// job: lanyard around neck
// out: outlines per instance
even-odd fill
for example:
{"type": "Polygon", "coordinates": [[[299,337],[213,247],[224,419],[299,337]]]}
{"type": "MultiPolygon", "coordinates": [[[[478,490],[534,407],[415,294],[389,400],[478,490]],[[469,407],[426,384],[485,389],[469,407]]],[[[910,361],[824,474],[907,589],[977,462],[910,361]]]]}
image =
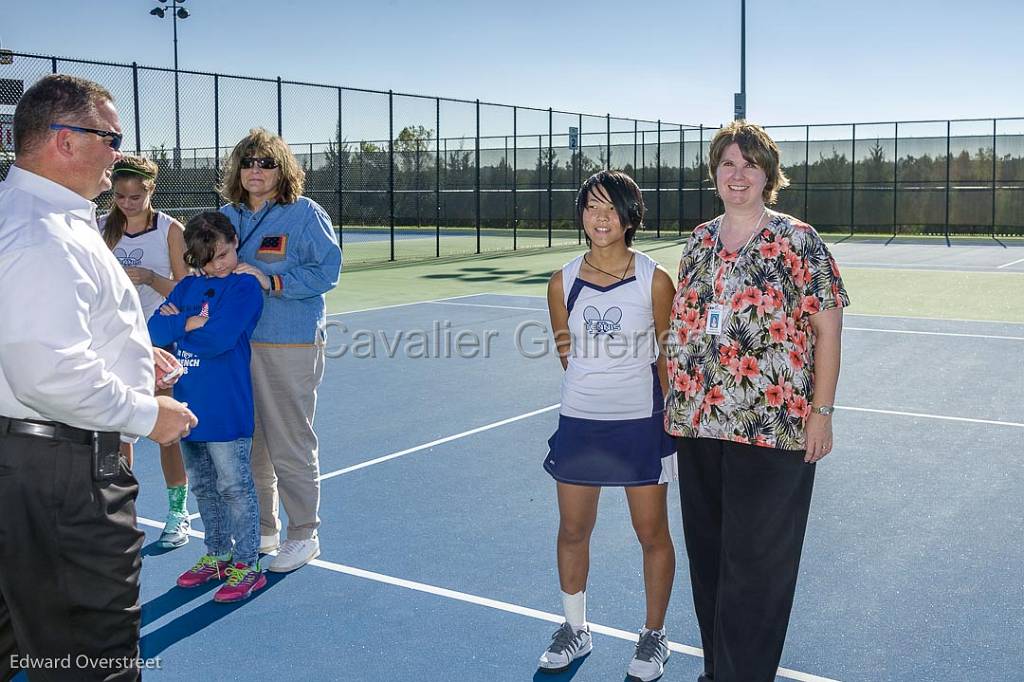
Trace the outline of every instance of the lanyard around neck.
{"type": "MultiPolygon", "coordinates": [[[[736,266],[757,234],[761,223],[767,214],[767,207],[764,208],[757,221],[753,230],[744,245],[736,252],[736,256],[727,272],[723,272],[723,290],[722,295],[724,298],[726,291],[726,283],[731,276],[736,266]]],[[[713,252],[712,267],[711,273],[712,277],[712,291],[714,288],[714,281],[718,268],[719,250],[723,248],[720,236],[725,218],[724,214],[720,223],[713,252]]],[[[724,257],[722,260],[724,269],[725,263],[724,257]]]]}
{"type": "MultiPolygon", "coordinates": [[[[271,204],[257,221],[248,234],[239,244],[237,250],[241,251],[244,246],[256,232],[266,217],[279,205],[276,202],[271,204]]],[[[240,212],[240,225],[241,223],[241,210],[240,212]]]]}

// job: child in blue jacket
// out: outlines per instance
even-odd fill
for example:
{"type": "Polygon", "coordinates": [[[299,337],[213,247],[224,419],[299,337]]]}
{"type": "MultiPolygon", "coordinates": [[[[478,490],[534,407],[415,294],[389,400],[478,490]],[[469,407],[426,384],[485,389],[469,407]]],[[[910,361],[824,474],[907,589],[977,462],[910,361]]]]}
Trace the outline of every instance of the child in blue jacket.
{"type": "Polygon", "coordinates": [[[254,413],[250,367],[250,338],[263,310],[263,293],[255,276],[236,273],[238,238],[230,221],[220,212],[205,212],[194,217],[185,227],[186,263],[203,273],[183,278],[148,324],[155,345],[176,344],[176,355],[185,371],[174,387],[174,398],[189,405],[201,423],[181,440],[183,459],[204,525],[207,554],[176,580],[179,587],[197,587],[215,578],[227,580],[214,596],[215,602],[240,602],[267,584],[258,562],[259,530],[258,502],[251,472],[251,446],[254,429],[254,413]]]}

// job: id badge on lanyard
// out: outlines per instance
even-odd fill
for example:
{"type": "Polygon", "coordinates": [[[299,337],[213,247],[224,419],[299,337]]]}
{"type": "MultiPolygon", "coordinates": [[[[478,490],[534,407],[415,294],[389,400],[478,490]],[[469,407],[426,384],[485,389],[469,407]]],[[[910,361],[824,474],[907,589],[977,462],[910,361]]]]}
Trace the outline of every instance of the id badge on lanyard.
{"type": "Polygon", "coordinates": [[[717,336],[722,333],[724,324],[725,308],[721,303],[715,303],[708,306],[707,311],[707,319],[705,332],[710,335],[717,336]]]}

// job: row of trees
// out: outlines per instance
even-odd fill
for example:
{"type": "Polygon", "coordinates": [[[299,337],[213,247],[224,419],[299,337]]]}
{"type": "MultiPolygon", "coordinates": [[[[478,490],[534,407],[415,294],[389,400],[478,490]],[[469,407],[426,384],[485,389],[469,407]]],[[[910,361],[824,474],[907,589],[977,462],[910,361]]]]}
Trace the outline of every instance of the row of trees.
{"type": "MultiPolygon", "coordinates": [[[[897,224],[901,230],[944,229],[946,219],[957,230],[987,232],[996,224],[998,234],[1024,234],[1024,157],[1004,154],[993,160],[991,147],[959,152],[949,160],[950,190],[946,190],[947,164],[945,155],[903,156],[894,164],[881,140],[877,142],[853,164],[838,143],[805,165],[803,159],[783,166],[794,184],[780,195],[779,209],[800,216],[819,227],[844,230],[850,227],[884,231],[897,224]],[[996,189],[993,196],[993,165],[996,189]]],[[[479,173],[481,222],[487,227],[547,227],[550,160],[551,214],[555,228],[573,224],[573,195],[581,180],[605,165],[607,148],[599,147],[570,150],[534,146],[518,148],[517,169],[511,166],[511,151],[482,149],[479,173]]],[[[439,169],[435,131],[417,125],[401,130],[394,141],[395,214],[398,225],[435,225],[439,212],[441,225],[474,226],[476,219],[476,156],[474,139],[442,140],[439,169]]],[[[307,174],[307,192],[325,206],[336,222],[352,225],[387,225],[392,205],[389,196],[390,155],[385,142],[351,142],[339,137],[312,154],[295,147],[307,174]],[[341,212],[339,216],[338,176],[342,179],[341,212]]],[[[657,195],[660,186],[660,223],[665,232],[689,228],[720,211],[709,181],[703,178],[695,143],[680,182],[677,145],[664,145],[658,186],[656,150],[644,149],[642,166],[632,167],[633,145],[613,146],[611,151],[616,167],[637,178],[645,192],[649,226],[653,227],[659,218],[657,195]]],[[[214,189],[219,179],[214,158],[186,154],[176,160],[171,150],[161,147],[146,153],[161,167],[159,206],[183,214],[219,204],[214,189]]],[[[0,159],[0,174],[13,158],[0,159]]]]}

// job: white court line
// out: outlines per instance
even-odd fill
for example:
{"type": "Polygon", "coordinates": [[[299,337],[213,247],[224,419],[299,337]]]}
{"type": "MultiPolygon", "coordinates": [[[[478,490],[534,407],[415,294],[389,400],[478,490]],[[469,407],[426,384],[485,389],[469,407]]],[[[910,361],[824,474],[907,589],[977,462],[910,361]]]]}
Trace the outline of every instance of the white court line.
{"type": "MultiPolygon", "coordinates": [[[[419,582],[404,579],[315,558],[309,564],[334,572],[433,595],[558,624],[564,622],[564,616],[514,604],[419,582]]],[[[630,642],[637,642],[637,633],[602,625],[589,621],[591,631],[630,642]]],[[[778,676],[803,682],[839,682],[833,679],[779,667],[778,676]]],[[[704,655],[700,648],[674,642],[669,642],[669,648],[673,651],[700,658],[704,655]]],[[[163,524],[138,516],[138,523],[155,528],[162,528],[163,524]]],[[[189,535],[202,539],[205,534],[192,530],[189,535]]]]}
{"type": "Polygon", "coordinates": [[[1001,269],[1004,268],[1020,263],[1024,262],[1024,258],[1022,258],[1017,260],[997,266],[997,269],[1001,269]]]}
{"type": "Polygon", "coordinates": [[[317,480],[322,481],[403,456],[439,445],[489,430],[559,408],[561,404],[555,404],[546,407],[479,427],[467,431],[442,438],[354,465],[321,475],[317,480]]]}
{"type": "Polygon", "coordinates": [[[908,412],[856,407],[842,406],[837,405],[835,409],[872,413],[912,417],[932,419],[964,422],[1024,428],[1024,423],[949,416],[940,415],[908,412]]]}
{"type": "Polygon", "coordinates": [[[908,330],[849,327],[844,326],[843,330],[889,333],[919,335],[926,335],[956,337],[976,338],[1006,340],[1024,341],[1024,337],[989,335],[958,333],[935,332],[908,330]]]}
{"type": "Polygon", "coordinates": [[[931,317],[890,315],[878,314],[868,314],[849,312],[844,312],[844,317],[854,316],[861,317],[907,320],[913,321],[918,320],[945,322],[957,322],[981,324],[1012,325],[1022,325],[1024,323],[1011,321],[958,318],[945,318],[931,317]]]}
{"type": "Polygon", "coordinates": [[[490,308],[508,309],[513,310],[543,311],[547,312],[547,308],[538,308],[514,306],[509,306],[486,304],[480,304],[460,302],[456,301],[439,300],[437,301],[427,301],[424,303],[431,303],[441,305],[466,306],[490,308]]]}
{"type": "Polygon", "coordinates": [[[478,293],[435,299],[408,302],[367,308],[354,310],[350,310],[332,313],[329,313],[325,316],[329,317],[395,308],[454,300],[483,295],[478,293]]]}
{"type": "Polygon", "coordinates": [[[914,265],[910,264],[896,265],[881,263],[870,264],[866,263],[845,263],[840,266],[858,269],[896,271],[924,271],[938,273],[965,274],[1000,274],[1017,275],[1021,273],[1013,272],[1000,272],[993,266],[976,266],[977,269],[967,269],[969,265],[961,265],[962,270],[940,265],[914,265]]]}
{"type": "Polygon", "coordinates": [[[917,264],[855,261],[843,261],[838,264],[842,267],[849,267],[867,269],[906,270],[925,270],[943,272],[971,273],[976,272],[993,272],[993,268],[999,267],[994,265],[965,263],[953,264],[921,263],[917,264]]]}

